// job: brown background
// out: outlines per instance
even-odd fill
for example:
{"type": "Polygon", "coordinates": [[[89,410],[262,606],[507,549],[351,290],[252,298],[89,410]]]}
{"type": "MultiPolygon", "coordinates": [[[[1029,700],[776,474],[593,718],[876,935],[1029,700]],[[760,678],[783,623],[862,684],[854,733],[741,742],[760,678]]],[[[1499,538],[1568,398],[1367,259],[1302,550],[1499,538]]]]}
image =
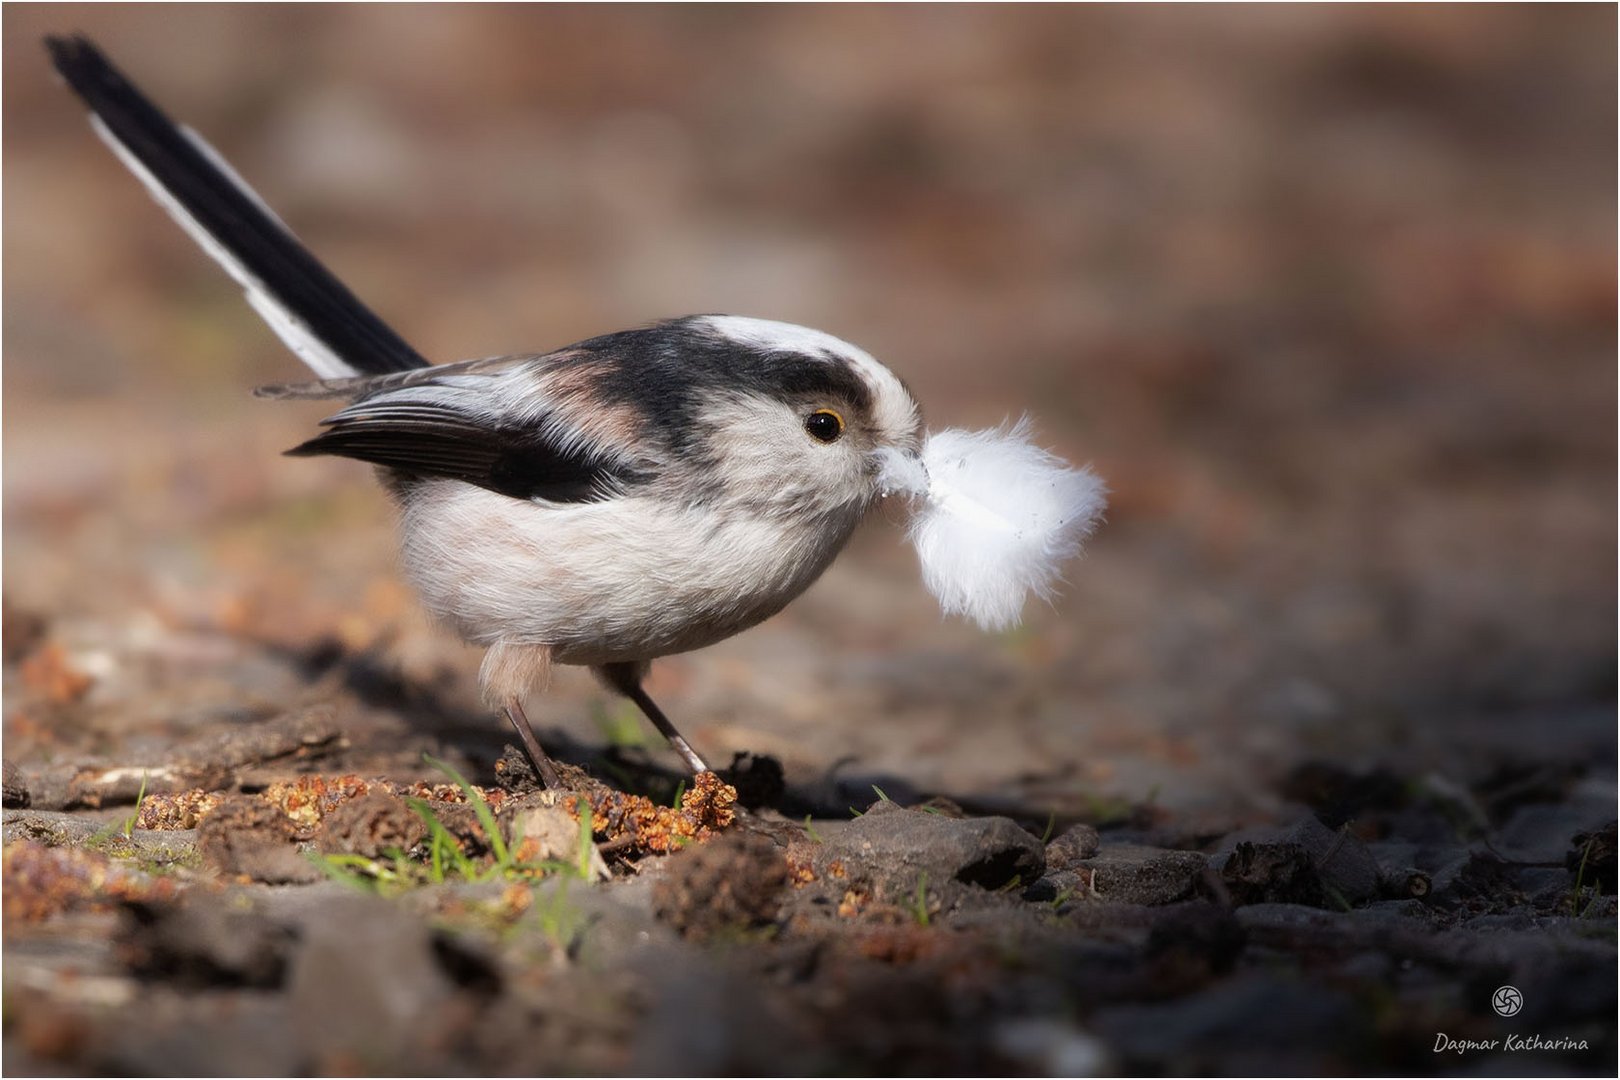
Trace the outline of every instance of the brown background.
{"type": "MultiPolygon", "coordinates": [[[[1100,797],[1252,813],[1279,772],[1312,756],[1452,771],[1479,754],[1613,755],[1615,624],[1615,16],[1612,7],[936,7],[10,6],[4,9],[5,596],[12,611],[38,615],[96,685],[70,724],[31,724],[8,680],[8,757],[161,742],[187,718],[255,717],[311,691],[334,698],[372,738],[378,767],[409,767],[424,746],[493,753],[500,729],[473,705],[474,654],[428,628],[394,578],[387,504],[356,463],[281,459],[321,410],[253,401],[248,387],[297,375],[298,365],[85,128],[81,111],[49,74],[38,39],[44,31],[85,30],[165,107],[208,137],[324,259],[425,354],[439,360],[543,348],[669,315],[715,310],[805,322],[864,345],[909,380],[934,424],[987,424],[1029,410],[1052,447],[1096,466],[1114,488],[1112,511],[1060,603],[1003,638],[939,619],[892,524],[876,523],[813,591],[780,618],[722,646],[662,663],[652,688],[700,748],[774,752],[802,779],[834,766],[957,794],[1081,808],[1100,797]],[[278,657],[331,637],[452,702],[463,721],[425,732],[356,697],[303,686],[278,657]]],[[[592,743],[619,712],[581,673],[565,673],[535,719],[592,743]]]]}

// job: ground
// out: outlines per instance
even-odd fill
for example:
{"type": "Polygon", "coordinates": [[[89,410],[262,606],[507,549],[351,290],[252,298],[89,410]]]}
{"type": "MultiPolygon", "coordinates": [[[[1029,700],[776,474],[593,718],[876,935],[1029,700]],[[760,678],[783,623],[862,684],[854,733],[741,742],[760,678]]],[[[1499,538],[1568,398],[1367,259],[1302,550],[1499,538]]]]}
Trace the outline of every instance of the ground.
{"type": "Polygon", "coordinates": [[[1615,14],[1601,7],[531,9],[37,8],[5,11],[4,1063],[7,1073],[1343,1073],[1612,1073],[1615,1068],[1615,14]],[[737,787],[694,786],[631,710],[573,670],[530,705],[545,740],[592,779],[561,805],[531,791],[475,690],[478,655],[425,622],[393,569],[390,508],[360,464],[279,457],[309,433],[321,406],[253,401],[246,388],[295,376],[297,365],[98,144],[44,66],[40,33],[89,31],[157,98],[216,143],[313,247],[425,354],[445,360],[543,348],[674,313],[724,311],[802,321],[861,344],[906,377],[934,427],[1032,415],[1043,442],[1108,479],[1112,507],[1058,600],[1002,636],[938,617],[891,513],[881,511],[809,594],[760,629],[655,667],[650,690],[695,743],[737,787]]]}

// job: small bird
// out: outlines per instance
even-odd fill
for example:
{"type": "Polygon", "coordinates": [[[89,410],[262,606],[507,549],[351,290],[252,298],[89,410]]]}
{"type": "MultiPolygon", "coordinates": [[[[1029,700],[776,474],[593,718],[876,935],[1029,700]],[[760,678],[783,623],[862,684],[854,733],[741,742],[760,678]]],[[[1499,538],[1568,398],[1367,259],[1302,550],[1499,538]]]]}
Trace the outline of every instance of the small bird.
{"type": "Polygon", "coordinates": [[[505,713],[547,787],[559,786],[558,772],[533,735],[523,704],[556,664],[583,665],[638,706],[694,773],[709,768],[642,687],[651,660],[717,643],[776,614],[824,572],[873,503],[887,494],[910,499],[925,580],[947,608],[994,627],[1015,622],[1027,591],[1049,596],[1058,564],[1073,555],[1102,510],[1104,485],[1088,470],[1074,470],[1029,443],[1024,425],[993,432],[924,434],[919,407],[901,380],[864,351],[827,333],[774,321],[725,315],[690,316],[608,334],[552,351],[431,365],[329,272],[206,142],[168,119],[84,37],[45,39],[54,67],[89,108],[94,130],[167,211],[246,291],[246,299],[319,380],[260,388],[263,398],[335,398],[348,402],[291,455],[337,455],[371,463],[398,507],[403,572],[431,614],[485,652],[479,681],[486,704],[505,713]]]}

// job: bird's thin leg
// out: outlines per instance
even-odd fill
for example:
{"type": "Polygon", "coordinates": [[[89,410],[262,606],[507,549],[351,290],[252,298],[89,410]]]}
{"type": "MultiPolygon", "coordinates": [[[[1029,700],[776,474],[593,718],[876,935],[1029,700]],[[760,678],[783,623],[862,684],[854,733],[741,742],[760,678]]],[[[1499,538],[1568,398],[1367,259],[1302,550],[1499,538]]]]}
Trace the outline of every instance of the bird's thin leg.
{"type": "Polygon", "coordinates": [[[563,786],[554,763],[541,747],[533,732],[521,702],[515,698],[508,701],[503,710],[518,735],[531,762],[535,767],[544,788],[551,790],[561,790],[563,786]]]}
{"type": "Polygon", "coordinates": [[[711,770],[643,689],[641,681],[646,669],[645,664],[615,663],[604,665],[597,669],[606,682],[632,700],[665,738],[695,774],[711,770]]]}
{"type": "Polygon", "coordinates": [[[708,766],[667,718],[639,684],[627,693],[654,725],[664,736],[695,774],[710,771],[708,766]]]}
{"type": "Polygon", "coordinates": [[[479,675],[480,686],[485,704],[500,706],[511,724],[545,788],[556,790],[562,788],[555,762],[544,752],[534,734],[522,705],[523,696],[535,686],[545,684],[549,676],[551,650],[544,645],[498,640],[487,649],[479,675]]]}

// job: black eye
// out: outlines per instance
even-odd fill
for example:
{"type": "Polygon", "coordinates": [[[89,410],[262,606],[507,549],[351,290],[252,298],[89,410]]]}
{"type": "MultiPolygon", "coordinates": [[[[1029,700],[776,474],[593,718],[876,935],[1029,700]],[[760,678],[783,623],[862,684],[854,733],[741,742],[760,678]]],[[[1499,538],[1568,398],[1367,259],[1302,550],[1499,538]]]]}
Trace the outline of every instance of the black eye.
{"type": "Polygon", "coordinates": [[[831,443],[840,437],[844,429],[844,421],[837,412],[827,409],[820,409],[809,415],[804,422],[806,431],[814,438],[824,443],[831,443]]]}

